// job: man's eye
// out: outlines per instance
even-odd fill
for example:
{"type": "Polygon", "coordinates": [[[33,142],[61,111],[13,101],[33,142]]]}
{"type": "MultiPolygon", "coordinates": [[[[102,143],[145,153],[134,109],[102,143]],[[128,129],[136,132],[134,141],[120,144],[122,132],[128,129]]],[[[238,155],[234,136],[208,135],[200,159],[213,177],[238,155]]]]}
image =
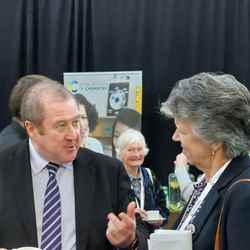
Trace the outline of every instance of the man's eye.
{"type": "Polygon", "coordinates": [[[65,127],[65,123],[60,123],[55,126],[58,128],[64,128],[65,127]]]}

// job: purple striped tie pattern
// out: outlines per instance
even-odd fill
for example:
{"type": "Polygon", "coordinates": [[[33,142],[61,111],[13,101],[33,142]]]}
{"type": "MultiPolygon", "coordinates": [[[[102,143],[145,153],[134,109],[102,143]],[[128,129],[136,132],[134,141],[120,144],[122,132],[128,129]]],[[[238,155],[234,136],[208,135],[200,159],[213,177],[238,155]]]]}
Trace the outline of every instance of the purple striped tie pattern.
{"type": "Polygon", "coordinates": [[[49,174],[49,178],[46,189],[45,194],[44,200],[43,217],[42,227],[41,246],[41,250],[61,250],[62,246],[61,223],[61,204],[59,188],[56,177],[56,174],[59,167],[57,164],[52,163],[48,163],[47,167],[49,174]]]}

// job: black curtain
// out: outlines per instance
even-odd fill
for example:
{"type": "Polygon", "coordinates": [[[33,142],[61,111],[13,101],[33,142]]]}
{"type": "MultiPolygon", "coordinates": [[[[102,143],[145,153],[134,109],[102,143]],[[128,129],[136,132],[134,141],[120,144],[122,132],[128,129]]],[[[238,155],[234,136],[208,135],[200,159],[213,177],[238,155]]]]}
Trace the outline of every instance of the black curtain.
{"type": "Polygon", "coordinates": [[[160,104],[168,95],[174,83],[179,79],[190,76],[201,71],[221,71],[233,74],[241,81],[247,85],[250,81],[249,64],[249,15],[250,7],[249,0],[188,0],[126,0],[9,0],[0,2],[0,51],[1,113],[0,128],[4,127],[9,121],[7,104],[9,93],[17,78],[23,75],[33,73],[43,74],[62,82],[63,72],[131,70],[143,70],[143,131],[150,149],[150,153],[146,160],[146,165],[154,170],[163,183],[166,183],[168,173],[173,170],[173,161],[179,149],[178,145],[171,141],[171,135],[174,129],[173,123],[165,119],[159,112],[160,104]]]}

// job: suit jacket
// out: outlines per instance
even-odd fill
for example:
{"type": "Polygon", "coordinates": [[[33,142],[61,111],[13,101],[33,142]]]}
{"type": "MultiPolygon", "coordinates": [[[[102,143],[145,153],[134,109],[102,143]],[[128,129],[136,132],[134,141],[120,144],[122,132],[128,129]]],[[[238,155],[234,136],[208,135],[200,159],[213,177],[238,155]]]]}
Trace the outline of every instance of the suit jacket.
{"type": "MultiPolygon", "coordinates": [[[[73,163],[74,169],[75,201],[76,227],[76,246],[78,250],[104,250],[113,249],[105,235],[107,224],[107,214],[112,211],[116,214],[125,210],[129,201],[130,191],[130,185],[128,177],[121,162],[113,159],[102,154],[98,154],[86,149],[80,149],[78,154],[73,163]]],[[[0,153],[0,247],[4,247],[10,249],[22,246],[38,246],[34,203],[32,181],[31,169],[29,157],[28,143],[26,141],[16,145],[0,153]]]]}
{"type": "Polygon", "coordinates": [[[0,136],[0,151],[4,151],[3,150],[12,146],[22,141],[27,138],[27,134],[25,129],[17,122],[15,121],[13,121],[1,131],[0,136]]]}
{"type": "MultiPolygon", "coordinates": [[[[193,234],[193,250],[213,250],[217,225],[223,201],[224,201],[224,209],[221,226],[221,232],[222,250],[248,250],[250,242],[250,183],[241,183],[236,185],[228,192],[228,188],[237,180],[244,178],[250,178],[250,160],[249,156],[239,156],[232,160],[217,182],[210,191],[197,215],[192,222],[195,231],[193,234]]],[[[179,224],[182,214],[177,222],[175,227],[179,224]]]]}

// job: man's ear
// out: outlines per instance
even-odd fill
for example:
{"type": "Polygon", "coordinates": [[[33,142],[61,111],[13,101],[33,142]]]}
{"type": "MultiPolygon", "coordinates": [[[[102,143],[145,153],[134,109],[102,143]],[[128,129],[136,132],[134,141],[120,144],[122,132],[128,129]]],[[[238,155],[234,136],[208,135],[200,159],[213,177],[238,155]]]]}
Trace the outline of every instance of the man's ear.
{"type": "Polygon", "coordinates": [[[33,123],[27,120],[24,122],[24,126],[26,130],[28,135],[30,136],[28,137],[32,137],[32,136],[34,133],[35,128],[33,124],[31,124],[33,123]]]}

